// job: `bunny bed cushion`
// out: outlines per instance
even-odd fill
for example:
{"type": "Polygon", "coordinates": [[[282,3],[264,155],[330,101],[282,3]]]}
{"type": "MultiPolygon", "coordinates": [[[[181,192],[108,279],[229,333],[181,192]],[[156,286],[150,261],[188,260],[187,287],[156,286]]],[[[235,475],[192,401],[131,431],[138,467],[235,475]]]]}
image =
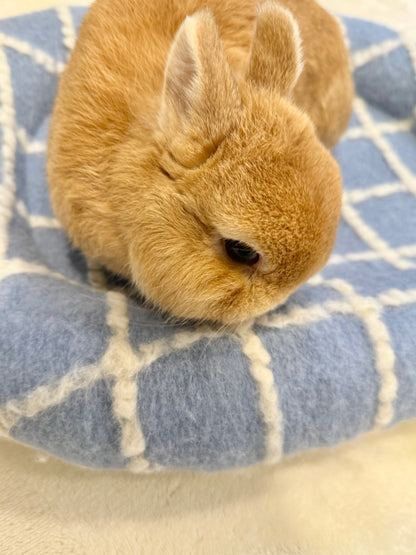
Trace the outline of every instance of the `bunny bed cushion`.
{"type": "Polygon", "coordinates": [[[129,280],[152,305],[177,317],[234,323],[262,313],[284,302],[296,288],[325,265],[334,244],[341,208],[341,178],[338,166],[329,151],[346,127],[350,115],[352,91],[347,52],[337,22],[312,0],[257,3],[253,0],[176,0],[172,1],[98,0],[85,18],[74,52],[61,79],[51,125],[47,171],[54,210],[73,242],[93,260],[129,280]]]}
{"type": "MultiPolygon", "coordinates": [[[[416,93],[414,43],[392,30],[366,21],[342,18],[357,92],[348,129],[333,151],[343,173],[343,204],[334,251],[325,267],[273,311],[233,326],[212,326],[197,322],[176,322],[119,289],[127,280],[114,279],[75,248],[53,214],[46,175],[46,143],[58,82],[74,44],[86,9],[64,7],[0,21],[0,283],[0,435],[50,453],[72,463],[95,468],[120,468],[143,472],[177,468],[215,470],[274,461],[313,448],[331,446],[375,428],[379,429],[416,416],[416,288],[415,119],[416,93]]],[[[92,238],[112,223],[105,248],[112,252],[117,220],[128,202],[121,196],[117,205],[115,193],[131,194],[121,177],[104,198],[97,187],[119,173],[114,161],[125,147],[114,107],[121,105],[115,93],[104,98],[101,109],[90,113],[85,109],[99,97],[92,75],[110,66],[104,58],[67,82],[75,94],[82,82],[88,93],[71,107],[85,148],[66,162],[74,181],[62,181],[60,199],[81,209],[112,199],[113,213],[103,212],[84,226],[92,238]],[[113,159],[87,144],[105,140],[113,159]],[[100,129],[90,118],[102,116],[100,129]],[[84,188],[72,189],[76,179],[84,188]]],[[[179,236],[171,220],[161,220],[159,206],[138,202],[144,177],[137,179],[130,203],[135,209],[136,234],[141,233],[140,221],[148,222],[152,212],[160,226],[179,236]]],[[[242,101],[244,87],[277,96],[274,88],[251,84],[245,78],[255,29],[256,7],[244,62],[232,68],[241,102],[239,109],[249,110],[247,94],[242,101]]],[[[235,126],[199,168],[176,168],[190,179],[186,198],[202,190],[201,182],[190,178],[221,163],[215,157],[239,128],[235,126]]],[[[149,120],[149,133],[161,133],[159,120],[168,54],[185,16],[171,32],[159,78],[160,91],[154,95],[155,119],[149,120]]],[[[293,100],[308,68],[306,29],[296,13],[303,40],[303,69],[292,95],[293,100]]],[[[321,47],[338,54],[323,23],[313,22],[311,35],[322,33],[321,47]]],[[[173,161],[166,158],[176,145],[173,140],[160,149],[160,168],[173,175],[173,161]]],[[[223,229],[218,254],[228,261],[225,240],[245,241],[252,250],[251,237],[228,235],[223,229]]],[[[239,51],[225,42],[228,27],[215,15],[230,65],[239,51]]],[[[228,203],[235,202],[242,186],[227,171],[228,203]]],[[[162,175],[155,197],[184,183],[162,175]]],[[[137,127],[141,98],[124,122],[126,130],[137,127]]],[[[50,147],[75,152],[73,138],[68,134],[66,144],[52,141],[50,147]]],[[[256,274],[256,260],[251,267],[229,259],[230,267],[256,274]]],[[[177,223],[192,247],[193,236],[185,233],[187,219],[178,212],[177,223]]],[[[172,284],[188,260],[185,251],[172,275],[172,284]]],[[[71,123],[70,116],[53,121],[55,132],[71,123]]],[[[243,177],[252,163],[248,158],[238,161],[243,177]]],[[[85,26],[74,55],[92,31],[85,26]]],[[[288,125],[273,129],[283,137],[291,132],[288,125]]],[[[139,148],[135,153],[137,164],[146,162],[139,148]]],[[[118,22],[102,31],[102,43],[118,22]]],[[[267,122],[258,117],[257,129],[264,131],[267,122]]],[[[262,145],[277,145],[272,134],[262,145]]],[[[116,45],[120,60],[130,57],[116,45]]],[[[199,201],[211,202],[216,189],[199,201]]],[[[335,75],[336,67],[316,77],[335,75]]],[[[316,109],[335,118],[317,102],[316,109]]],[[[239,256],[253,257],[243,248],[239,256]]],[[[159,23],[167,28],[162,12],[159,23]]],[[[204,233],[197,248],[202,252],[204,233]]],[[[253,183],[253,197],[260,191],[253,183]]],[[[296,162],[305,156],[302,148],[296,162]]],[[[270,208],[263,219],[273,215],[270,208]]]]}

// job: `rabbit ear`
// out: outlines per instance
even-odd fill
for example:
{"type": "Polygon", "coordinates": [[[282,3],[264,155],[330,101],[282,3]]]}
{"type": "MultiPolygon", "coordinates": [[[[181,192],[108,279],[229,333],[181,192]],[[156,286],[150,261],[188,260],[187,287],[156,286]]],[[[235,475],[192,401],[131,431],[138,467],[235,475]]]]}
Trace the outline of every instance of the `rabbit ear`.
{"type": "Polygon", "coordinates": [[[277,3],[270,0],[258,5],[256,24],[246,78],[256,85],[277,90],[283,96],[290,95],[302,71],[302,52],[301,39],[298,25],[290,11],[282,7],[277,3]]]}
{"type": "Polygon", "coordinates": [[[176,160],[186,167],[193,167],[202,163],[219,144],[236,119],[240,104],[240,96],[224,51],[214,17],[209,10],[204,9],[186,18],[177,32],[169,53],[165,70],[163,91],[159,117],[159,126],[169,150],[176,160]]]}

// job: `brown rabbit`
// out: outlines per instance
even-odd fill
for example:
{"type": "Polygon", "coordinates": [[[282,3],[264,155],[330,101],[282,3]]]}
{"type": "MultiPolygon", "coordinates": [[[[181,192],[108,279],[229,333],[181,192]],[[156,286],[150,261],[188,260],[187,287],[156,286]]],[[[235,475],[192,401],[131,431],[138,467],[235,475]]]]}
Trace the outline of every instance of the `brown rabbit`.
{"type": "Polygon", "coordinates": [[[341,179],[338,167],[329,152],[346,126],[351,108],[352,87],[347,54],[337,22],[312,0],[287,0],[260,3],[252,0],[97,0],[86,17],[73,55],[61,80],[50,133],[48,171],[53,206],[74,244],[105,267],[128,278],[154,305],[176,316],[232,323],[260,314],[285,301],[296,288],[324,265],[333,246],[341,207],[341,179]]]}

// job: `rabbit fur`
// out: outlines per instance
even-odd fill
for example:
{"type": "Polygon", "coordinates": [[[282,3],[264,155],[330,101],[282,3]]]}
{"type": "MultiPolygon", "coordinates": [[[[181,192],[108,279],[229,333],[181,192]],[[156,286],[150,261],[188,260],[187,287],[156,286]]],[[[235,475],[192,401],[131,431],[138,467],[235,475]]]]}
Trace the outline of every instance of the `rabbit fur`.
{"type": "Polygon", "coordinates": [[[231,324],[256,316],[284,302],[291,293],[326,263],[334,243],[341,208],[341,178],[339,168],[329,151],[346,127],[351,109],[352,87],[347,53],[338,23],[312,0],[288,0],[259,2],[248,0],[96,0],[81,26],[78,42],[61,79],[50,130],[47,170],[53,207],[74,245],[111,271],[127,278],[154,306],[177,317],[231,324]],[[223,247],[227,238],[247,245],[260,256],[252,266],[231,259],[223,247]]]}

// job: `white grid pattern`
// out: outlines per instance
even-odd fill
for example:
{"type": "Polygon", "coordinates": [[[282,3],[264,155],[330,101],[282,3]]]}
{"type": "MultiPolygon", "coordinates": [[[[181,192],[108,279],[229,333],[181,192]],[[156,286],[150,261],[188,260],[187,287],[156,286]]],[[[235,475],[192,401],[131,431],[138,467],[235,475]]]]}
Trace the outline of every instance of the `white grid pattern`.
{"type": "Polygon", "coordinates": [[[31,58],[40,66],[50,73],[59,73],[63,71],[65,64],[56,61],[48,54],[36,48],[24,41],[6,35],[0,32],[0,42],[3,47],[6,46],[19,53],[27,56],[31,58]]]}
{"type": "MultiPolygon", "coordinates": [[[[86,387],[103,378],[115,379],[112,389],[114,414],[122,429],[121,448],[122,454],[130,459],[129,468],[134,471],[149,471],[149,464],[145,457],[145,441],[137,417],[137,394],[136,375],[161,357],[176,350],[184,349],[203,338],[218,337],[219,333],[206,327],[191,331],[180,331],[171,337],[132,347],[128,338],[127,299],[118,291],[108,291],[106,295],[108,308],[107,323],[112,331],[109,347],[99,362],[86,367],[74,368],[60,380],[38,388],[23,399],[10,400],[0,411],[0,432],[6,436],[22,416],[32,417],[44,410],[59,403],[72,392],[86,387]]],[[[279,405],[279,393],[269,366],[270,356],[254,329],[255,325],[277,328],[292,326],[304,326],[309,323],[330,318],[336,313],[353,314],[362,321],[373,346],[375,364],[380,380],[378,408],[374,423],[375,428],[387,426],[394,416],[393,406],[397,391],[397,381],[394,372],[395,357],[388,330],[382,319],[383,307],[416,303],[416,288],[406,291],[388,290],[375,297],[358,296],[349,282],[342,280],[325,280],[319,275],[308,283],[318,286],[329,286],[342,294],[342,300],[326,302],[306,308],[295,306],[286,314],[268,314],[248,323],[243,324],[236,330],[259,390],[259,404],[267,427],[266,460],[273,463],[281,457],[283,440],[282,415],[279,405]]],[[[15,201],[15,156],[17,140],[27,153],[43,153],[47,147],[44,143],[30,140],[25,130],[16,125],[9,66],[3,47],[7,46],[31,58],[49,72],[60,73],[64,66],[41,51],[22,41],[0,34],[0,120],[3,126],[4,139],[2,147],[4,179],[0,189],[0,280],[13,274],[24,273],[39,273],[73,283],[64,276],[38,264],[32,264],[20,259],[5,260],[8,242],[8,228],[14,206],[31,227],[58,228],[59,224],[55,219],[29,215],[22,201],[15,201]]],[[[381,184],[369,189],[344,192],[343,216],[347,222],[369,247],[367,251],[342,255],[334,254],[328,264],[338,264],[350,261],[383,259],[399,269],[415,268],[415,263],[411,259],[416,257],[416,244],[393,249],[360,217],[354,205],[374,197],[382,197],[405,191],[416,194],[416,178],[386,141],[385,134],[411,129],[414,121],[410,119],[386,123],[375,123],[362,98],[355,98],[354,107],[362,127],[347,130],[344,141],[364,137],[372,140],[398,178],[396,182],[381,184]]],[[[353,54],[352,67],[358,67],[404,44],[408,50],[416,70],[416,48],[398,38],[353,54]]],[[[70,11],[66,8],[58,8],[57,13],[61,22],[65,46],[70,50],[75,42],[75,32],[70,11]]],[[[88,273],[91,284],[105,290],[105,280],[99,268],[91,262],[88,273]]]]}

